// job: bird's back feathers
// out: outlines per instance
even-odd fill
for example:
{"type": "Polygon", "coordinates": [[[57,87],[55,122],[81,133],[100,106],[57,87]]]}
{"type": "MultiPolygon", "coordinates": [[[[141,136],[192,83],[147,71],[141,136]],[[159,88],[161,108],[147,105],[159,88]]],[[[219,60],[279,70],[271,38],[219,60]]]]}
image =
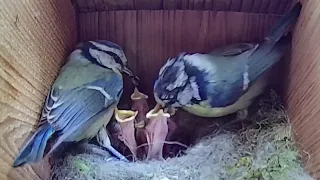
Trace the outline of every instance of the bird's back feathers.
{"type": "Polygon", "coordinates": [[[216,49],[207,55],[211,56],[195,54],[191,56],[190,60],[186,60],[191,66],[193,65],[200,69],[206,69],[211,74],[206,77],[207,83],[204,83],[202,88],[205,88],[207,95],[211,100],[210,106],[215,107],[224,107],[235,103],[241,96],[247,92],[247,91],[258,78],[276,64],[282,57],[291,43],[291,36],[289,35],[282,37],[287,27],[295,23],[299,15],[301,8],[301,4],[298,3],[289,13],[285,15],[273,29],[269,36],[261,44],[249,43],[241,43],[229,45],[225,47],[216,49]],[[209,66],[207,61],[211,61],[209,66]]]}
{"type": "Polygon", "coordinates": [[[46,154],[44,150],[49,139],[53,141],[48,153],[49,154],[55,150],[62,142],[79,141],[84,138],[93,138],[91,137],[86,137],[88,134],[92,136],[98,132],[99,128],[105,123],[107,123],[108,119],[97,119],[98,115],[102,116],[109,110],[113,112],[113,104],[117,104],[123,92],[123,83],[121,75],[107,69],[101,69],[95,65],[89,64],[86,66],[77,66],[77,71],[70,66],[62,71],[47,96],[42,113],[40,126],[36,132],[21,150],[21,152],[15,161],[14,166],[19,166],[25,163],[36,162],[40,160],[46,154]],[[91,127],[93,124],[101,126],[93,129],[91,127]],[[85,71],[91,68],[91,74],[85,71]],[[87,132],[87,130],[95,130],[96,132],[87,132]],[[106,72],[101,72],[103,70],[106,72]]]}
{"type": "MultiPolygon", "coordinates": [[[[84,63],[80,63],[72,61],[69,61],[62,67],[58,76],[53,85],[53,86],[58,87],[62,87],[65,89],[71,89],[82,86],[85,84],[90,83],[98,79],[106,77],[112,77],[115,72],[111,69],[107,69],[100,66],[98,66],[89,62],[88,61],[84,63]]],[[[119,72],[118,75],[119,80],[123,77],[119,72]]]]}
{"type": "Polygon", "coordinates": [[[161,69],[159,73],[159,77],[156,82],[154,88],[156,99],[160,98],[163,102],[172,104],[178,102],[183,106],[192,106],[192,104],[204,104],[213,108],[225,107],[231,105],[247,92],[256,81],[260,77],[276,64],[286,52],[291,42],[291,36],[283,36],[289,26],[295,24],[300,13],[301,8],[301,4],[297,3],[294,8],[281,19],[275,26],[262,43],[241,43],[229,45],[221,48],[218,48],[207,54],[202,54],[198,53],[194,54],[181,53],[177,58],[169,60],[161,69]],[[179,94],[184,97],[184,102],[179,102],[179,94]],[[183,75],[185,81],[175,79],[183,75]],[[198,94],[201,97],[194,96],[198,94]],[[189,97],[190,101],[186,102],[189,97]]]}

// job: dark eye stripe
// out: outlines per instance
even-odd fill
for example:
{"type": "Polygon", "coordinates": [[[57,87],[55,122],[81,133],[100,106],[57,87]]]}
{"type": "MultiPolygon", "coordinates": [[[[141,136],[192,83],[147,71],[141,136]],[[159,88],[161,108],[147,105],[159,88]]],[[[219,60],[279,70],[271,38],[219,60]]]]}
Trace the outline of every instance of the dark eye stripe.
{"type": "Polygon", "coordinates": [[[112,59],[114,59],[116,63],[121,64],[119,65],[123,66],[123,63],[120,57],[116,54],[110,51],[99,50],[106,53],[112,57],[114,58],[112,59]]]}
{"type": "Polygon", "coordinates": [[[99,62],[98,62],[96,58],[92,57],[92,56],[89,51],[90,48],[97,50],[101,52],[107,53],[109,55],[114,59],[116,63],[121,64],[119,65],[123,66],[123,63],[120,57],[116,54],[110,51],[106,51],[99,48],[90,42],[86,42],[82,44],[82,47],[79,47],[82,51],[83,56],[87,59],[94,64],[98,65],[102,67],[111,69],[103,65],[99,62]]]}

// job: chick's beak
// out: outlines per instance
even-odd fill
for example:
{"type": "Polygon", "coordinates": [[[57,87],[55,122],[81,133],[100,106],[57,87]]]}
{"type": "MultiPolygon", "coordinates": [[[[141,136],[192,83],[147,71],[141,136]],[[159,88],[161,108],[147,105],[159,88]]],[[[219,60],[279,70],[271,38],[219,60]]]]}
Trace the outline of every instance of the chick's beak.
{"type": "Polygon", "coordinates": [[[129,76],[131,78],[134,85],[137,86],[139,81],[141,80],[136,76],[135,76],[131,70],[126,66],[124,66],[123,71],[123,72],[129,76]]]}

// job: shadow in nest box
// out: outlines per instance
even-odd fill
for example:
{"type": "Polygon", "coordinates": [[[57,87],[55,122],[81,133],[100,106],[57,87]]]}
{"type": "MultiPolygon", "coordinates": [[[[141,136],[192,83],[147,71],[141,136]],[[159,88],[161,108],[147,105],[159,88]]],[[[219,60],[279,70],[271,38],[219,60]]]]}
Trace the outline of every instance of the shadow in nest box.
{"type": "Polygon", "coordinates": [[[205,118],[196,116],[184,110],[180,109],[170,118],[174,123],[175,121],[174,127],[175,129],[170,138],[170,141],[177,141],[184,144],[189,146],[190,145],[195,144],[196,141],[205,136],[217,131],[220,124],[222,124],[225,122],[229,121],[234,115],[218,118],[205,118]]]}

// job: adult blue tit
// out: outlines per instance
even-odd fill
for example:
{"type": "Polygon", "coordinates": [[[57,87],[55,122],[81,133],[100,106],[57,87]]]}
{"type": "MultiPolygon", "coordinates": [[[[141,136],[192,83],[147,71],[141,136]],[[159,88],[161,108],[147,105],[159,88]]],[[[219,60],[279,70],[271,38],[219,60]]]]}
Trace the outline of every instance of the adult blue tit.
{"type": "Polygon", "coordinates": [[[156,101],[167,109],[172,108],[182,108],[195,115],[203,117],[219,117],[238,112],[245,112],[255,98],[262,93],[270,82],[267,78],[271,68],[278,62],[286,52],[291,42],[291,37],[285,34],[288,27],[295,24],[300,14],[302,5],[298,2],[271,30],[267,37],[260,43],[238,43],[215,49],[211,52],[206,54],[200,53],[189,54],[185,53],[180,53],[177,57],[169,59],[161,68],[157,79],[154,84],[154,95],[156,101]]]}
{"type": "Polygon", "coordinates": [[[61,69],[46,98],[39,125],[35,132],[22,148],[13,164],[14,167],[20,166],[26,163],[34,163],[40,161],[44,156],[53,152],[61,143],[68,142],[78,142],[81,140],[88,140],[96,136],[100,129],[108,123],[112,116],[122,94],[123,90],[123,81],[122,72],[134,77],[133,73],[127,66],[127,60],[124,52],[119,45],[108,41],[100,40],[98,41],[90,41],[79,43],[74,50],[69,56],[66,63],[61,69]]]}

